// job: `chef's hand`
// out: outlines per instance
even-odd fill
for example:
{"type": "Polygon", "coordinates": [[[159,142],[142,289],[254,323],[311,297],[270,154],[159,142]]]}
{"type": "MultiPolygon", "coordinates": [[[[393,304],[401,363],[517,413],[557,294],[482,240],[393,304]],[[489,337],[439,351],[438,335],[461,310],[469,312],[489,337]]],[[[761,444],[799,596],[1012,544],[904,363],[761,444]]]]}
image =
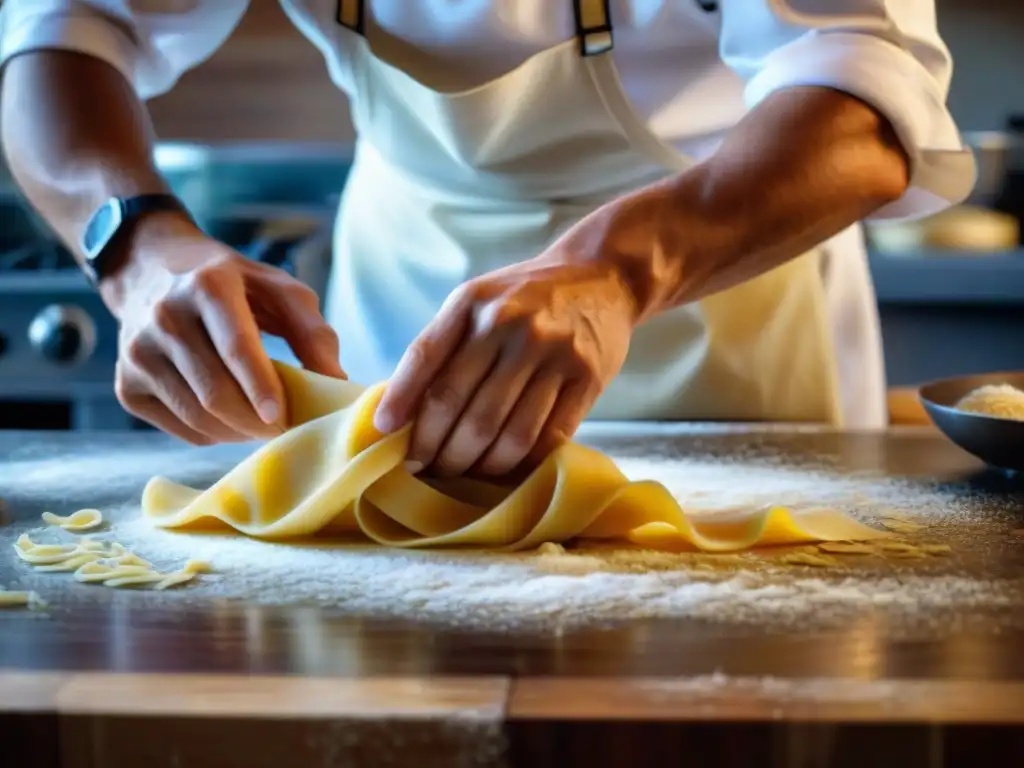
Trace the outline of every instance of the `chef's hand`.
{"type": "Polygon", "coordinates": [[[427,467],[433,474],[501,476],[529,471],[560,444],[571,438],[590,408],[623,365],[635,321],[635,303],[622,277],[607,264],[568,258],[568,241],[533,260],[498,270],[467,282],[455,291],[403,356],[376,413],[376,427],[388,433],[414,420],[407,466],[414,472],[427,467]]]}
{"type": "Polygon", "coordinates": [[[100,292],[120,323],[115,389],[119,401],[130,413],[163,430],[195,444],[243,441],[281,433],[286,416],[283,387],[261,343],[260,330],[284,338],[306,368],[331,376],[345,376],[338,362],[338,337],[321,316],[315,292],[280,269],[254,262],[202,233],[195,225],[179,214],[154,214],[138,224],[123,269],[101,282],[100,292]]]}

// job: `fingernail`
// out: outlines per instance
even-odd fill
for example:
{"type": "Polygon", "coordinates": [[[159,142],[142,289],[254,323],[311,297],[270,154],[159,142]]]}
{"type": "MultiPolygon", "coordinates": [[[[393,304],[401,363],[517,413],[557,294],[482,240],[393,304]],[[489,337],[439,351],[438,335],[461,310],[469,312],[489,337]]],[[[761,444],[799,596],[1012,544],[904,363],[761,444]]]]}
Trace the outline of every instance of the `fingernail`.
{"type": "Polygon", "coordinates": [[[265,398],[259,402],[257,411],[263,422],[269,425],[276,424],[280,416],[280,408],[277,402],[271,398],[265,398]]]}
{"type": "Polygon", "coordinates": [[[409,460],[404,462],[404,467],[409,473],[414,475],[419,473],[424,469],[424,465],[421,461],[409,460]]]}
{"type": "Polygon", "coordinates": [[[390,433],[394,428],[394,420],[389,413],[378,411],[374,414],[374,425],[377,430],[383,433],[390,433]]]}

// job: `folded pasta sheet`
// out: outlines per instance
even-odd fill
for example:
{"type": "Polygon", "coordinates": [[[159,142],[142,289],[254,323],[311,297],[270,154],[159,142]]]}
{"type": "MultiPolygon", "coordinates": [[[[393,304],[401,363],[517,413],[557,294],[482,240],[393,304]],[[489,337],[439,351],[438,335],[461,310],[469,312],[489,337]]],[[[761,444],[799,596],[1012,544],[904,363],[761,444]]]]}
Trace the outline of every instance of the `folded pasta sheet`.
{"type": "Polygon", "coordinates": [[[692,548],[712,552],[738,551],[755,546],[827,541],[861,541],[889,536],[832,508],[796,512],[779,506],[725,517],[688,515],[664,486],[652,481],[629,481],[606,454],[573,442],[556,449],[523,483],[507,488],[470,479],[429,482],[409,473],[403,465],[410,439],[410,427],[385,436],[374,428],[372,419],[385,385],[365,387],[275,363],[285,387],[291,428],[262,447],[206,490],[191,488],[157,476],[145,486],[142,504],[144,513],[159,527],[185,529],[225,524],[245,535],[268,540],[292,539],[316,534],[359,533],[382,545],[394,547],[469,547],[498,550],[520,550],[578,538],[627,540],[659,548],[692,548]]]}

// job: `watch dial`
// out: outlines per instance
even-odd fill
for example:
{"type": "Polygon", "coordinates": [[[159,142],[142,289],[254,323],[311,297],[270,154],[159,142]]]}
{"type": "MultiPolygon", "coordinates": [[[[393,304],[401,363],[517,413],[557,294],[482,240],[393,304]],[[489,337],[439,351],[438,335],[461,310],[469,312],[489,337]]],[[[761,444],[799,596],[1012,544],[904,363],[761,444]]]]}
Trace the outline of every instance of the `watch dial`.
{"type": "Polygon", "coordinates": [[[122,218],[122,213],[120,201],[115,199],[108,202],[98,209],[89,222],[82,238],[83,248],[87,258],[94,259],[102,250],[121,224],[122,218]]]}

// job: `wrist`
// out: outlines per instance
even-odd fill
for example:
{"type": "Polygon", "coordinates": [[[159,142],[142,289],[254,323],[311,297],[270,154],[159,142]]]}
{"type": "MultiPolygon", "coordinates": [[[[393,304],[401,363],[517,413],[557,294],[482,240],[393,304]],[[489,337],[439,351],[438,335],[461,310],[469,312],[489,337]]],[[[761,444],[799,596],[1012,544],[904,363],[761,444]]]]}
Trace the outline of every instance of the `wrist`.
{"type": "Polygon", "coordinates": [[[669,182],[663,182],[621,197],[604,206],[582,223],[582,238],[590,241],[574,251],[587,253],[613,270],[627,289],[634,304],[637,324],[669,308],[682,283],[684,257],[678,224],[678,204],[675,191],[669,182]]]}
{"type": "Polygon", "coordinates": [[[114,250],[111,269],[97,281],[97,288],[105,304],[118,320],[125,303],[137,284],[155,269],[165,269],[171,271],[180,271],[185,265],[177,263],[183,260],[191,249],[180,248],[183,241],[190,241],[203,236],[201,231],[185,212],[169,211],[155,211],[138,216],[111,246],[114,250]]]}

